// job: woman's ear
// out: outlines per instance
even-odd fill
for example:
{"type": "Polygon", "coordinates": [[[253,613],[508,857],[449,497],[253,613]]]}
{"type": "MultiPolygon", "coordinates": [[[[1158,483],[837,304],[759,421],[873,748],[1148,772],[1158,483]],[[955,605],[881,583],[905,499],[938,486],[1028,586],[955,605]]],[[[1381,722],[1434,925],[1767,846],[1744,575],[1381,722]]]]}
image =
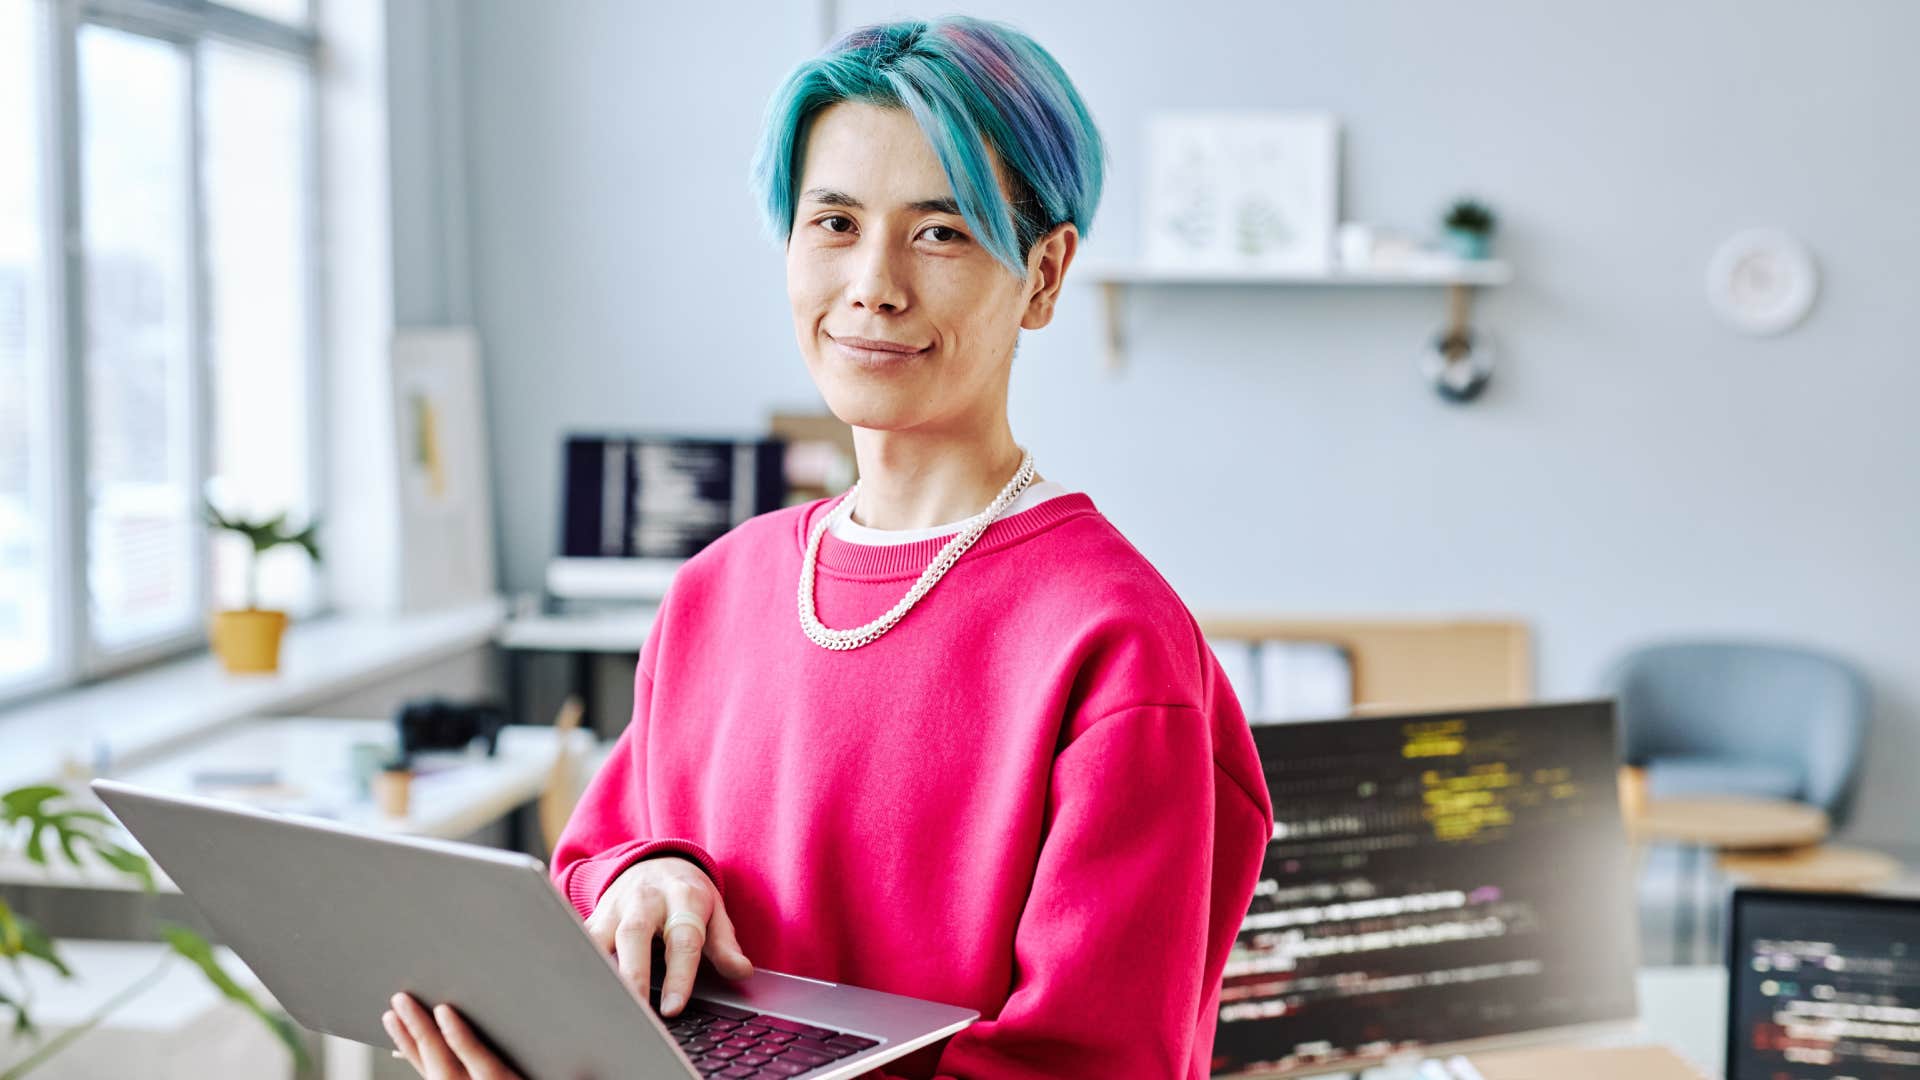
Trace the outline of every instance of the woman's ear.
{"type": "Polygon", "coordinates": [[[1021,322],[1023,329],[1040,329],[1049,323],[1067,268],[1077,253],[1078,229],[1070,222],[1061,222],[1036,241],[1029,255],[1028,298],[1021,322]]]}

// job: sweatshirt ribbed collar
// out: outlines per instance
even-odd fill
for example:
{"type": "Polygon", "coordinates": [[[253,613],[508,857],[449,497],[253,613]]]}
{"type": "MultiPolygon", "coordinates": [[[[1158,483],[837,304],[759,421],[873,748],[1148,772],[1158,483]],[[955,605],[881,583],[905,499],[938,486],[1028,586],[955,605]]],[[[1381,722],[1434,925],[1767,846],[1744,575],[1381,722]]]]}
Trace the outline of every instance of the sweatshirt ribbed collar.
{"type": "MultiPolygon", "coordinates": [[[[892,578],[918,578],[951,539],[951,535],[893,545],[869,545],[842,539],[829,532],[821,538],[818,569],[844,577],[877,580],[892,578]]],[[[1026,510],[995,520],[961,557],[955,568],[976,557],[1013,543],[1069,518],[1098,513],[1089,495],[1082,491],[1056,496],[1026,510]]],[[[844,493],[814,502],[798,517],[796,544],[803,559],[809,534],[821,515],[832,511],[845,497],[844,493]]]]}

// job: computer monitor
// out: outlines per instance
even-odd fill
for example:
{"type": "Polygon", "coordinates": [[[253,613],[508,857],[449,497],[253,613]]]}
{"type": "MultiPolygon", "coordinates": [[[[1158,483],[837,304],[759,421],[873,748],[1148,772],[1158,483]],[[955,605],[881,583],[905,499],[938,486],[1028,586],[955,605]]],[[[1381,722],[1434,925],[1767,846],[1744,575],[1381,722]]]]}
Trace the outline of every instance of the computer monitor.
{"type": "Polygon", "coordinates": [[[560,555],[564,558],[686,559],[749,517],[781,508],[786,503],[785,443],[776,439],[654,434],[570,434],[565,440],[560,555]]]}
{"type": "Polygon", "coordinates": [[[1733,892],[1728,935],[1729,986],[1727,1080],[1823,1080],[1842,1077],[1869,1080],[1920,1075],[1920,898],[1742,889],[1733,892]]]}
{"type": "Polygon", "coordinates": [[[1635,969],[1638,950],[1628,847],[1620,811],[1613,702],[1587,701],[1259,726],[1253,729],[1276,814],[1260,882],[1226,968],[1213,1057],[1214,1074],[1299,1076],[1349,1071],[1382,1061],[1602,1025],[1624,1030],[1636,1015],[1635,969]]]}

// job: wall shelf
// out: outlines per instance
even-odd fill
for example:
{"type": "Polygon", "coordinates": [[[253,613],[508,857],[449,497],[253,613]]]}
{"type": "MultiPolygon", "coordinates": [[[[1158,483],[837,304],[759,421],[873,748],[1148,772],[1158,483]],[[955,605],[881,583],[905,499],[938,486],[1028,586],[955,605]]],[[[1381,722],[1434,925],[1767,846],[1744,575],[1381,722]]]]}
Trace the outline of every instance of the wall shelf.
{"type": "Polygon", "coordinates": [[[1097,285],[1101,291],[1106,331],[1106,365],[1109,373],[1118,374],[1125,365],[1124,305],[1128,286],[1186,286],[1193,285],[1443,287],[1449,291],[1449,327],[1464,332],[1473,288],[1507,284],[1513,277],[1511,266],[1500,260],[1452,260],[1399,269],[1302,271],[1164,268],[1134,263],[1093,263],[1083,267],[1080,279],[1097,285]]]}

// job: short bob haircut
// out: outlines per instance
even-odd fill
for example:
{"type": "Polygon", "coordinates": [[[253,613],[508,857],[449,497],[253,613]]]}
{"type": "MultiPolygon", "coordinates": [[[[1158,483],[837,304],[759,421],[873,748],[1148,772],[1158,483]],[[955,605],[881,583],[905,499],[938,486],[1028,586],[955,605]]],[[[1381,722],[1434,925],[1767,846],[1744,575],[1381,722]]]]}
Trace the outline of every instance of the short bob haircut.
{"type": "Polygon", "coordinates": [[[932,20],[904,20],[855,28],[792,70],[770,100],[749,180],[769,237],[784,247],[791,237],[808,130],[818,111],[844,100],[908,109],[926,135],[948,179],[961,215],[988,252],[1019,278],[1027,277],[1026,259],[1036,241],[1055,225],[1071,221],[1085,237],[1101,195],[1106,147],[1088,111],[1063,69],[1045,49],[1010,25],[966,16],[948,16],[932,20]],[[1014,205],[1010,207],[992,168],[989,148],[1007,173],[1014,205]]]}

